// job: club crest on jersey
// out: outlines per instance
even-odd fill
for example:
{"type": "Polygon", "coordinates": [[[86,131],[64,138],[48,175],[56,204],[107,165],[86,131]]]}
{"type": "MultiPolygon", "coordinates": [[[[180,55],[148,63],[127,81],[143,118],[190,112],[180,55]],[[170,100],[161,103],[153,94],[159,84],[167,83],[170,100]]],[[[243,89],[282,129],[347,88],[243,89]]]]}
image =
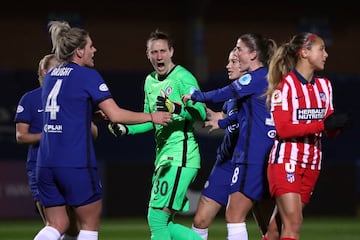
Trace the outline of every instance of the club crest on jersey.
{"type": "Polygon", "coordinates": [[[268,132],[267,134],[269,138],[275,138],[276,136],[276,130],[272,130],[268,131],[268,132]]]}
{"type": "Polygon", "coordinates": [[[319,92],[319,95],[322,102],[326,102],[326,94],[323,92],[319,92]]]}
{"type": "Polygon", "coordinates": [[[171,88],[173,87],[169,86],[165,89],[165,94],[166,96],[170,96],[170,94],[171,94],[173,89],[171,88]]]}
{"type": "Polygon", "coordinates": [[[247,85],[251,82],[252,78],[250,74],[246,74],[242,76],[241,76],[238,81],[241,85],[247,85]]]}

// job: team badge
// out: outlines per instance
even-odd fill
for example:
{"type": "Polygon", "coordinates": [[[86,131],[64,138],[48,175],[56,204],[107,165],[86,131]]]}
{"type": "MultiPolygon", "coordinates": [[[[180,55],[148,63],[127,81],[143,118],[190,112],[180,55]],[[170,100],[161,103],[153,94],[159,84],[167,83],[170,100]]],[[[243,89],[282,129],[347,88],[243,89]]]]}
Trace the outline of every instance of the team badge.
{"type": "Polygon", "coordinates": [[[291,183],[295,182],[295,171],[296,165],[293,163],[285,163],[285,167],[286,177],[287,182],[291,183]]]}
{"type": "Polygon", "coordinates": [[[293,173],[287,173],[286,176],[287,181],[290,183],[296,182],[295,181],[295,174],[293,173]]]}
{"type": "Polygon", "coordinates": [[[268,132],[267,134],[269,138],[275,138],[276,136],[276,130],[272,130],[268,131],[268,132]]]}
{"type": "Polygon", "coordinates": [[[246,74],[242,76],[241,76],[239,80],[237,81],[242,85],[247,85],[251,82],[252,78],[250,74],[246,74]]]}
{"type": "Polygon", "coordinates": [[[319,92],[319,95],[322,102],[326,102],[326,94],[323,92],[319,92]]]}
{"type": "Polygon", "coordinates": [[[277,89],[275,90],[273,91],[275,92],[273,92],[271,101],[274,106],[280,106],[282,102],[281,91],[277,89]]]}
{"type": "Polygon", "coordinates": [[[173,90],[171,86],[168,86],[165,90],[165,94],[166,96],[170,96],[172,92],[172,90],[173,90]]]}

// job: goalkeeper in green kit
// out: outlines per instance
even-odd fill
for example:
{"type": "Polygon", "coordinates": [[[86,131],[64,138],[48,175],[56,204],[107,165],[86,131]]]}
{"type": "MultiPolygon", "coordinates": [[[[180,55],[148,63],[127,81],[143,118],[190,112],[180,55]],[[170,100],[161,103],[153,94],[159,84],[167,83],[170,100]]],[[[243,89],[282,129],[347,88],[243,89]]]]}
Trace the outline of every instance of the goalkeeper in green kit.
{"type": "Polygon", "coordinates": [[[174,50],[172,41],[166,33],[157,30],[151,33],[147,41],[147,56],[155,70],[146,77],[144,88],[145,93],[144,112],[167,111],[173,114],[173,119],[167,126],[155,125],[150,122],[134,125],[124,125],[120,123],[109,123],[109,129],[115,136],[140,134],[155,129],[156,147],[156,153],[155,168],[152,179],[152,186],[147,218],[151,233],[151,240],[160,240],[181,239],[185,240],[202,239],[192,229],[173,222],[176,212],[186,212],[189,208],[189,202],[186,196],[186,192],[190,185],[194,181],[200,167],[200,156],[199,147],[194,135],[194,121],[204,121],[206,117],[206,110],[203,103],[194,103],[190,100],[185,106],[180,99],[183,95],[191,93],[195,89],[200,89],[197,80],[188,70],[179,65],[175,65],[172,60],[174,50]]]}

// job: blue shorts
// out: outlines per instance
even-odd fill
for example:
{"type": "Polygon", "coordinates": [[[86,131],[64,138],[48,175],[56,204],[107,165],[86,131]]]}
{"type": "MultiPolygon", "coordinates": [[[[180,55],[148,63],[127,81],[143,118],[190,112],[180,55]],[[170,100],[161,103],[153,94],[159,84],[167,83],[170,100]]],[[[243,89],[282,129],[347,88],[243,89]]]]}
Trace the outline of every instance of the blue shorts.
{"type": "Polygon", "coordinates": [[[265,197],[269,196],[269,187],[267,179],[267,172],[266,170],[267,164],[261,165],[237,164],[236,163],[233,173],[231,183],[231,193],[238,192],[242,193],[249,198],[256,201],[263,199],[265,197]]]}
{"type": "Polygon", "coordinates": [[[234,169],[234,163],[230,160],[223,162],[220,164],[215,164],[206,182],[202,191],[203,195],[215,201],[224,206],[226,206],[228,201],[228,197],[230,193],[230,184],[234,169]]]}
{"type": "Polygon", "coordinates": [[[41,167],[37,169],[37,176],[40,200],[43,206],[48,207],[66,205],[75,207],[87,205],[100,199],[102,199],[103,192],[102,187],[97,170],[96,168],[83,168],[61,167],[41,167]]]}

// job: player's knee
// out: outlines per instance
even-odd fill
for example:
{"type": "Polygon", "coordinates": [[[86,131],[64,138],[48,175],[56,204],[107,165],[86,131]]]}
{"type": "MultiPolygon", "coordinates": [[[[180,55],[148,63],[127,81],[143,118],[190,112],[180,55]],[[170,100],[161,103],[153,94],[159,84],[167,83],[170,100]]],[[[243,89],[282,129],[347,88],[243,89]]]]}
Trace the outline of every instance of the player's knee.
{"type": "Polygon", "coordinates": [[[151,229],[167,227],[169,221],[170,213],[168,213],[160,209],[149,208],[147,217],[149,226],[151,229]]]}
{"type": "Polygon", "coordinates": [[[193,221],[193,225],[197,228],[203,229],[208,228],[212,220],[211,218],[210,220],[210,217],[207,218],[202,215],[198,214],[197,213],[194,217],[193,221]]]}

